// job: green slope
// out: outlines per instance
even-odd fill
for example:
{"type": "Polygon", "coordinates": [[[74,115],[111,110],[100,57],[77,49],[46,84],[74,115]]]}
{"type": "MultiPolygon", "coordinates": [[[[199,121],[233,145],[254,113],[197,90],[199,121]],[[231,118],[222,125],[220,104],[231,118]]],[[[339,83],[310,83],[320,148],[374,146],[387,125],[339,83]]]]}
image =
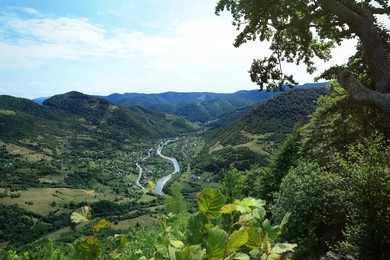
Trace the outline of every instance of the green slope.
{"type": "Polygon", "coordinates": [[[205,135],[206,141],[208,145],[205,149],[209,155],[202,158],[203,162],[199,161],[195,163],[200,167],[205,167],[213,171],[226,167],[231,163],[235,163],[238,168],[243,169],[247,169],[252,164],[266,164],[268,156],[281,144],[288,134],[290,134],[295,124],[305,124],[308,120],[308,116],[315,110],[316,104],[315,102],[320,95],[326,94],[325,88],[311,88],[307,89],[297,89],[283,93],[262,103],[231,124],[211,131],[205,135]]]}
{"type": "Polygon", "coordinates": [[[119,145],[125,140],[135,141],[167,137],[194,130],[193,126],[187,123],[183,119],[170,116],[138,107],[119,107],[106,100],[97,97],[85,95],[77,92],[71,92],[62,95],[58,95],[46,100],[43,105],[39,105],[29,100],[7,96],[0,96],[0,140],[9,143],[32,147],[39,142],[39,147],[54,150],[65,144],[71,148],[80,145],[101,148],[114,145],[119,145]]]}

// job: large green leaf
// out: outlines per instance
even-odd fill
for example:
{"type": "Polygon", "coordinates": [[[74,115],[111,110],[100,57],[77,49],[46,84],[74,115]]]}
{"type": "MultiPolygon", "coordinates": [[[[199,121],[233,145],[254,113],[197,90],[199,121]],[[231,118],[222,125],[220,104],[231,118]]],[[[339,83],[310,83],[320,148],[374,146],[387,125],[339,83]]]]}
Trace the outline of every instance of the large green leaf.
{"type": "Polygon", "coordinates": [[[225,199],[222,195],[219,190],[210,188],[208,188],[201,192],[197,197],[200,212],[204,214],[208,219],[214,219],[220,216],[221,215],[220,211],[222,207],[225,203],[225,199]]]}
{"type": "Polygon", "coordinates": [[[248,237],[248,242],[247,240],[246,246],[252,249],[258,249],[261,247],[262,243],[262,238],[260,232],[256,228],[252,227],[251,227],[247,229],[248,237]]]}
{"type": "Polygon", "coordinates": [[[200,244],[202,241],[203,231],[202,233],[203,228],[208,221],[206,217],[202,214],[198,214],[194,216],[191,216],[188,222],[187,230],[188,236],[188,241],[192,244],[200,244]]]}
{"type": "Polygon", "coordinates": [[[235,205],[233,204],[228,204],[224,205],[221,209],[221,213],[226,214],[232,214],[230,213],[234,212],[235,208],[235,205]]]}
{"type": "Polygon", "coordinates": [[[174,247],[175,248],[181,249],[182,248],[185,246],[183,242],[180,240],[179,236],[174,233],[168,233],[168,235],[167,235],[170,245],[174,247]]]}
{"type": "Polygon", "coordinates": [[[75,243],[75,254],[77,259],[89,260],[98,259],[100,256],[103,250],[101,242],[97,238],[93,237],[87,237],[83,240],[80,240],[75,243]]]}
{"type": "Polygon", "coordinates": [[[218,260],[222,259],[224,254],[224,250],[228,236],[226,232],[216,227],[215,227],[210,230],[210,231],[208,235],[204,240],[204,244],[207,252],[207,259],[214,260],[218,260]]]}
{"type": "Polygon", "coordinates": [[[256,208],[252,210],[252,215],[260,222],[262,222],[264,220],[266,213],[266,211],[264,207],[258,207],[260,208],[256,208]]]}
{"type": "Polygon", "coordinates": [[[154,244],[158,252],[164,257],[168,257],[168,252],[169,242],[168,238],[161,234],[159,235],[158,235],[156,240],[155,244],[154,244]]]}
{"type": "Polygon", "coordinates": [[[71,218],[70,216],[72,222],[77,223],[88,222],[91,217],[91,212],[90,207],[86,206],[82,206],[84,207],[81,207],[76,211],[71,214],[71,218]]]}
{"type": "Polygon", "coordinates": [[[281,233],[281,230],[279,225],[275,226],[271,226],[271,224],[269,220],[267,219],[265,220],[264,220],[262,224],[263,228],[262,228],[264,233],[266,232],[268,235],[268,239],[271,241],[273,241],[277,239],[281,233]]]}
{"type": "Polygon", "coordinates": [[[228,248],[228,252],[229,254],[234,252],[236,251],[242,246],[247,243],[248,239],[248,235],[247,230],[243,229],[241,230],[236,230],[233,232],[229,238],[227,246],[228,248]]]}
{"type": "Polygon", "coordinates": [[[279,244],[274,245],[271,250],[271,254],[281,254],[286,253],[284,252],[294,251],[294,248],[297,247],[297,244],[281,243],[277,243],[279,244]]]}
{"type": "Polygon", "coordinates": [[[289,212],[285,214],[279,226],[280,226],[281,229],[283,229],[284,225],[286,225],[290,217],[291,213],[289,212]]]}
{"type": "Polygon", "coordinates": [[[234,203],[236,206],[236,210],[243,214],[247,214],[251,212],[253,210],[250,208],[259,208],[265,206],[265,201],[259,199],[257,200],[253,198],[249,197],[247,198],[242,199],[244,200],[235,200],[234,203]]]}

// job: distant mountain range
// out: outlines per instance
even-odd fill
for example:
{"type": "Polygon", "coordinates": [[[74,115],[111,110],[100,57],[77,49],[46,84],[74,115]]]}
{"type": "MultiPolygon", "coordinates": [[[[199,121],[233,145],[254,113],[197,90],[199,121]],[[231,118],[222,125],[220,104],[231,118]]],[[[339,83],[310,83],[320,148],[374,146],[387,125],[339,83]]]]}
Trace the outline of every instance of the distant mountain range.
{"type": "MultiPolygon", "coordinates": [[[[224,125],[241,116],[251,108],[261,102],[281,93],[282,92],[270,92],[254,90],[244,90],[229,94],[206,92],[168,92],[157,94],[127,93],[123,94],[113,94],[101,97],[119,106],[137,106],[163,113],[171,114],[183,117],[190,121],[203,123],[212,122],[210,126],[217,126],[224,125]]],[[[326,82],[322,83],[309,83],[295,87],[298,89],[325,86],[326,82]]],[[[38,98],[32,100],[40,105],[48,98],[38,98]]]]}
{"type": "Polygon", "coordinates": [[[0,142],[13,143],[31,149],[44,150],[54,152],[73,151],[81,147],[97,149],[102,148],[120,146],[126,142],[130,144],[137,143],[141,140],[153,140],[166,137],[170,137],[198,129],[193,124],[180,117],[163,114],[140,107],[124,107],[118,106],[105,99],[76,92],[70,92],[65,94],[57,95],[47,99],[40,105],[30,100],[8,96],[0,96],[0,142]]]}

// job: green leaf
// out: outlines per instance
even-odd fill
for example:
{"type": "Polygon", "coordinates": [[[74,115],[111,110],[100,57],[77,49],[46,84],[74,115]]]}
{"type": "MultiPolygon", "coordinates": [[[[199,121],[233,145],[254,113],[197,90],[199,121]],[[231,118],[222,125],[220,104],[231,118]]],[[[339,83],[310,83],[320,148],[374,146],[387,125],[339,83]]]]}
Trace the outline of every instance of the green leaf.
{"type": "Polygon", "coordinates": [[[243,253],[235,253],[235,254],[228,258],[228,259],[239,260],[250,260],[250,258],[247,254],[243,253]]]}
{"type": "Polygon", "coordinates": [[[180,234],[168,233],[168,235],[167,235],[170,245],[174,246],[173,247],[181,249],[182,248],[185,246],[183,242],[177,237],[181,235],[180,234]]]}
{"type": "Polygon", "coordinates": [[[282,243],[278,243],[273,246],[271,250],[271,254],[282,254],[286,252],[292,251],[293,252],[295,247],[297,247],[297,244],[282,243]]]}
{"type": "Polygon", "coordinates": [[[263,255],[262,253],[261,260],[279,260],[281,259],[281,255],[277,254],[271,254],[267,255],[264,253],[263,255]]]}
{"type": "Polygon", "coordinates": [[[227,246],[229,254],[234,252],[236,251],[242,246],[247,243],[248,239],[248,235],[247,230],[243,229],[241,230],[235,230],[229,238],[227,246]]]}
{"type": "Polygon", "coordinates": [[[210,232],[208,235],[204,240],[204,244],[206,249],[207,255],[207,259],[214,260],[219,260],[223,258],[225,245],[228,237],[227,233],[223,230],[220,229],[216,227],[215,227],[210,230],[210,232]]]}
{"type": "Polygon", "coordinates": [[[283,229],[283,227],[287,224],[291,214],[290,212],[289,212],[285,214],[279,226],[280,226],[281,229],[283,229]]]}
{"type": "Polygon", "coordinates": [[[188,235],[188,239],[191,244],[200,244],[202,241],[203,232],[202,231],[204,227],[208,220],[207,219],[203,214],[198,214],[190,217],[188,222],[187,231],[188,235]]]}
{"type": "Polygon", "coordinates": [[[230,213],[234,212],[235,208],[235,205],[233,204],[227,204],[222,207],[220,212],[224,214],[232,214],[230,213]]]}
{"type": "Polygon", "coordinates": [[[270,221],[268,219],[264,220],[262,227],[263,231],[263,232],[268,234],[268,239],[271,241],[273,241],[277,239],[281,233],[281,230],[279,226],[271,226],[270,221]]]}
{"type": "Polygon", "coordinates": [[[87,237],[83,240],[80,240],[75,243],[75,254],[77,259],[90,260],[98,259],[99,258],[101,254],[103,249],[102,246],[101,241],[94,237],[87,237]]]}
{"type": "Polygon", "coordinates": [[[71,214],[71,221],[75,223],[80,223],[89,221],[89,220],[91,217],[91,212],[89,207],[88,206],[84,206],[82,207],[81,207],[76,211],[71,214]]]}
{"type": "Polygon", "coordinates": [[[180,249],[184,247],[185,246],[183,242],[179,240],[169,240],[171,245],[176,248],[180,249]]]}
{"type": "Polygon", "coordinates": [[[202,260],[205,253],[203,249],[202,249],[200,245],[191,245],[193,246],[189,246],[185,247],[182,251],[176,252],[176,260],[202,260]]]}
{"type": "Polygon", "coordinates": [[[117,259],[121,256],[121,252],[120,252],[116,249],[114,250],[109,253],[110,259],[117,259]]]}
{"type": "Polygon", "coordinates": [[[247,240],[246,246],[252,249],[258,249],[261,247],[262,243],[262,238],[260,232],[256,228],[252,227],[251,227],[247,229],[248,237],[248,242],[247,240]]]}
{"type": "Polygon", "coordinates": [[[262,247],[263,245],[263,250],[264,254],[269,255],[270,253],[271,248],[268,238],[268,233],[266,233],[263,240],[262,247]]]}
{"type": "Polygon", "coordinates": [[[109,222],[107,220],[103,219],[101,219],[93,228],[96,233],[100,232],[100,230],[105,228],[109,226],[109,222]]]}
{"type": "Polygon", "coordinates": [[[254,217],[252,215],[246,214],[247,215],[242,215],[239,217],[238,224],[240,224],[242,226],[251,226],[254,220],[254,217]]]}
{"type": "Polygon", "coordinates": [[[216,189],[208,188],[201,192],[197,197],[200,212],[204,214],[208,219],[214,219],[220,216],[221,215],[220,211],[222,207],[225,203],[225,200],[220,191],[216,189]]]}
{"type": "Polygon", "coordinates": [[[266,213],[266,211],[264,207],[258,207],[260,208],[256,208],[252,210],[252,214],[258,221],[262,222],[264,220],[266,213]]]}
{"type": "Polygon", "coordinates": [[[263,200],[257,200],[253,198],[249,197],[250,198],[245,198],[241,201],[239,200],[235,200],[234,203],[236,206],[236,210],[243,214],[247,214],[251,212],[252,211],[251,207],[258,208],[262,207],[265,205],[265,201],[263,200]]]}
{"type": "Polygon", "coordinates": [[[158,235],[156,240],[155,244],[154,244],[158,252],[164,257],[168,257],[168,252],[169,242],[168,238],[161,234],[159,235],[158,235]]]}
{"type": "Polygon", "coordinates": [[[155,184],[155,183],[150,180],[147,181],[148,185],[143,191],[144,195],[145,194],[152,190],[152,191],[155,190],[156,185],[155,184]]]}

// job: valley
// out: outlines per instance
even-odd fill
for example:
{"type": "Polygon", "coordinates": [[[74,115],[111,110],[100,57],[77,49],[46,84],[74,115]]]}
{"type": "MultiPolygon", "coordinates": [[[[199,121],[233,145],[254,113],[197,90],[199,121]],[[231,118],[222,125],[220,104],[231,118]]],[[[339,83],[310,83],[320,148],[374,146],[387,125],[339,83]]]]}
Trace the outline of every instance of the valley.
{"type": "MultiPolygon", "coordinates": [[[[5,232],[3,241],[9,240],[12,245],[17,246],[30,243],[42,236],[47,236],[62,240],[71,234],[69,217],[72,212],[88,201],[96,218],[105,218],[114,223],[112,229],[122,229],[126,223],[130,227],[136,224],[148,226],[156,221],[156,206],[164,202],[162,194],[171,194],[170,186],[174,183],[178,183],[191,211],[196,210],[195,197],[200,190],[210,187],[217,187],[222,178],[221,172],[232,162],[241,167],[239,156],[245,157],[246,165],[266,160],[269,155],[278,145],[272,137],[273,130],[268,130],[268,134],[251,133],[249,129],[235,131],[236,127],[213,129],[210,125],[193,118],[192,122],[181,117],[163,114],[138,107],[124,107],[115,105],[103,99],[73,92],[48,98],[40,105],[30,101],[6,96],[0,97],[1,121],[0,156],[0,187],[1,205],[12,215],[11,207],[17,207],[28,220],[27,233],[22,233],[15,237],[16,230],[11,229],[5,232]],[[144,195],[143,190],[149,180],[157,183],[153,195],[144,195]],[[215,139],[216,132],[220,136],[245,134],[229,144],[229,138],[215,139]],[[94,196],[88,196],[87,190],[94,190],[94,196]],[[13,129],[19,129],[16,133],[13,129]]],[[[193,92],[187,100],[193,99],[197,102],[211,102],[213,95],[200,93],[198,100],[193,92]]],[[[250,94],[238,93],[246,98],[236,104],[244,103],[250,98],[250,94]]],[[[176,95],[182,103],[186,99],[181,95],[176,95]]],[[[175,95],[172,92],[169,96],[172,102],[175,95]]],[[[231,108],[226,110],[226,114],[231,114],[231,108]]],[[[242,124],[238,120],[236,125],[242,124]]]]}
{"type": "MultiPolygon", "coordinates": [[[[188,221],[186,214],[197,212],[199,192],[206,189],[221,189],[221,183],[233,192],[238,189],[247,195],[263,198],[273,205],[278,205],[274,197],[284,175],[293,167],[301,153],[319,153],[310,142],[316,142],[316,126],[312,126],[313,120],[319,100],[325,100],[331,95],[336,95],[331,89],[314,87],[291,90],[281,93],[243,110],[240,106],[236,108],[237,114],[228,109],[225,115],[203,122],[193,118],[163,113],[135,106],[120,106],[98,97],[72,92],[52,97],[37,105],[33,101],[0,95],[0,224],[0,242],[11,250],[28,251],[53,240],[61,247],[76,243],[80,237],[87,236],[91,231],[89,225],[72,223],[71,215],[86,205],[91,209],[91,223],[97,223],[104,219],[110,223],[101,236],[103,240],[115,234],[127,234],[135,237],[141,232],[152,235],[160,229],[162,213],[168,213],[180,200],[185,204],[186,213],[175,220],[178,226],[188,221]],[[157,184],[152,192],[144,193],[150,182],[157,184]]],[[[387,129],[385,121],[382,129],[387,129]]]]}

